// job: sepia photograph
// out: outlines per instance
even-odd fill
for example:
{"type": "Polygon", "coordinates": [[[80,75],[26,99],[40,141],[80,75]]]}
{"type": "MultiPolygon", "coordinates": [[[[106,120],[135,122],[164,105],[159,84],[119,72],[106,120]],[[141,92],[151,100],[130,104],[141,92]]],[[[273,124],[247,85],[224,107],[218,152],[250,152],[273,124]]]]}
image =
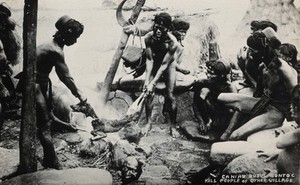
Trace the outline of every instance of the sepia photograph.
{"type": "Polygon", "coordinates": [[[232,184],[261,185],[300,185],[300,87],[299,83],[300,63],[298,51],[300,47],[300,0],[85,0],[0,0],[0,185],[33,184],[98,185],[210,185],[232,184]]]}

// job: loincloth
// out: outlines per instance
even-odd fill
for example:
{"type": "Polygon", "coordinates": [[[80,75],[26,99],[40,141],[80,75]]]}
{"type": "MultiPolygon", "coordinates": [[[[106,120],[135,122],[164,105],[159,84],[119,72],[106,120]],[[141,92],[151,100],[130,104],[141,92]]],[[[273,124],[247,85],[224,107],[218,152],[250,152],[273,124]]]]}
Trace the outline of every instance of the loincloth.
{"type": "Polygon", "coordinates": [[[264,94],[254,106],[251,111],[251,118],[253,118],[267,111],[267,107],[269,106],[273,106],[274,107],[284,115],[287,120],[288,121],[292,121],[291,113],[290,109],[290,105],[291,105],[290,101],[280,102],[273,99],[265,95],[264,94]]]}

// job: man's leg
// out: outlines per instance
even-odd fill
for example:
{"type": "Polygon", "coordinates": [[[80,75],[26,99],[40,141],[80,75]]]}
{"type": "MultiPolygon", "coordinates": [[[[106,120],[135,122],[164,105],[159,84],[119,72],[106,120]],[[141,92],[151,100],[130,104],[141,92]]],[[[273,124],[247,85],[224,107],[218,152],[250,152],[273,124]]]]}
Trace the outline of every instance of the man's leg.
{"type": "Polygon", "coordinates": [[[226,130],[220,138],[222,140],[228,140],[234,129],[235,129],[242,124],[241,122],[246,119],[244,117],[248,117],[245,113],[249,114],[252,109],[259,99],[248,95],[236,93],[222,93],[218,96],[218,100],[223,103],[227,106],[235,110],[236,110],[233,116],[230,121],[228,126],[226,130]]]}
{"type": "Polygon", "coordinates": [[[49,113],[46,101],[40,89],[39,85],[37,85],[36,88],[36,98],[37,104],[36,102],[37,108],[37,134],[43,148],[44,154],[43,165],[45,168],[50,167],[48,168],[62,169],[61,165],[59,163],[54,147],[52,143],[52,138],[50,130],[51,124],[52,122],[51,117],[49,113]]]}
{"type": "Polygon", "coordinates": [[[266,109],[267,109],[266,112],[260,115],[253,118],[236,130],[230,135],[229,140],[237,140],[244,139],[250,135],[254,133],[262,130],[274,128],[279,127],[281,126],[285,118],[283,114],[273,106],[269,105],[266,109]]]}
{"type": "Polygon", "coordinates": [[[167,102],[171,103],[170,104],[169,106],[170,108],[169,113],[171,125],[170,128],[170,133],[172,136],[173,137],[179,137],[180,135],[176,128],[177,126],[177,108],[176,99],[173,93],[174,91],[176,79],[176,64],[177,63],[173,62],[168,66],[166,73],[165,83],[166,85],[166,96],[167,102]]]}
{"type": "Polygon", "coordinates": [[[250,112],[254,106],[259,100],[259,98],[255,98],[251,96],[245,94],[233,93],[221,93],[217,98],[217,100],[221,102],[226,106],[235,110],[246,113],[250,113],[250,112]]]}
{"type": "MultiPolygon", "coordinates": [[[[153,101],[154,97],[154,93],[150,95],[148,95],[145,99],[145,107],[146,119],[146,123],[143,127],[142,132],[143,135],[147,136],[147,135],[151,129],[152,127],[152,118],[151,120],[152,115],[152,111],[154,106],[153,101]]],[[[140,122],[142,117],[140,115],[140,118],[139,122],[140,122]]]]}
{"type": "Polygon", "coordinates": [[[211,121],[207,111],[206,103],[200,96],[200,90],[195,92],[194,91],[193,102],[193,109],[195,116],[198,121],[200,128],[200,132],[204,134],[208,133],[207,132],[207,124],[211,121]]]}

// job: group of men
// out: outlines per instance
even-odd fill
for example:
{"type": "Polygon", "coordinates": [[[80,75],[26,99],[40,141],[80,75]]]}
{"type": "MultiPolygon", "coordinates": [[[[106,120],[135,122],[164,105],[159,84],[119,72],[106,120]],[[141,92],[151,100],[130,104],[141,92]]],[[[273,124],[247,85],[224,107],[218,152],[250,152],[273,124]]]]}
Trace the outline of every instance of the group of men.
{"type": "MultiPolygon", "coordinates": [[[[228,123],[236,122],[235,111],[249,114],[247,121],[240,127],[232,132],[219,133],[218,136],[225,140],[236,140],[243,139],[251,134],[260,130],[278,127],[282,125],[284,119],[290,120],[294,119],[291,114],[290,107],[292,100],[292,95],[297,85],[297,50],[292,44],[282,44],[276,33],[277,29],[276,25],[268,21],[257,21],[251,23],[253,32],[247,39],[247,45],[246,54],[239,57],[239,63],[246,79],[243,85],[255,88],[253,96],[237,93],[237,89],[230,83],[228,76],[231,70],[231,66],[227,61],[220,59],[206,62],[206,78],[196,80],[192,85],[192,89],[195,93],[194,98],[194,107],[195,115],[200,122],[200,131],[206,133],[210,127],[222,126],[226,127],[228,123]],[[208,88],[210,94],[204,98],[199,95],[203,88],[208,88]]],[[[146,49],[146,61],[145,80],[143,88],[145,95],[146,122],[142,133],[147,134],[151,128],[151,117],[156,84],[160,81],[166,83],[164,112],[169,114],[171,123],[169,132],[174,137],[180,137],[176,120],[177,116],[177,109],[174,91],[176,80],[176,70],[187,75],[191,72],[180,67],[182,53],[184,48],[182,42],[190,26],[188,22],[181,19],[174,19],[165,11],[154,16],[154,23],[151,29],[144,37],[146,49]]],[[[75,84],[66,64],[63,50],[65,46],[70,46],[76,43],[84,28],[82,24],[68,16],[62,16],[55,24],[57,30],[51,41],[38,46],[37,53],[36,90],[38,136],[44,149],[44,166],[59,169],[61,168],[51,140],[50,127],[55,117],[51,111],[52,107],[51,96],[51,82],[49,76],[53,68],[61,81],[68,87],[74,96],[78,98],[80,102],[86,102],[87,100],[75,84]]],[[[3,48],[0,52],[1,65],[8,63],[3,48]]],[[[4,8],[4,14],[9,17],[8,10],[4,8]]],[[[123,30],[128,33],[132,33],[130,29],[123,30]]],[[[0,17],[2,9],[0,4],[0,17]]],[[[0,41],[0,50],[2,45],[0,41]]]]}

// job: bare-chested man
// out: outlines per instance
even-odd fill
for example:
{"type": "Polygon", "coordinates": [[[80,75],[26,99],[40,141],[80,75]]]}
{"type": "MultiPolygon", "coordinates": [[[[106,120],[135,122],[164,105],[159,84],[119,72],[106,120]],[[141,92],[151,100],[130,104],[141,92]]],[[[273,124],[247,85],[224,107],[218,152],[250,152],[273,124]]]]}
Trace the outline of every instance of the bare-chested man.
{"type": "Polygon", "coordinates": [[[58,31],[53,35],[54,39],[37,47],[37,63],[36,86],[37,114],[37,118],[38,136],[40,140],[44,150],[44,155],[43,166],[51,168],[61,169],[58,159],[55,152],[54,147],[51,141],[50,127],[53,120],[51,100],[51,82],[49,76],[53,68],[55,68],[56,73],[59,78],[70,90],[74,96],[78,98],[80,102],[84,102],[87,100],[82,94],[75,84],[73,79],[65,62],[65,58],[63,50],[65,46],[70,46],[76,43],[77,40],[82,33],[84,28],[82,24],[66,15],[58,19],[55,25],[58,31]]]}
{"type": "Polygon", "coordinates": [[[1,3],[0,6],[0,130],[5,116],[5,111],[13,105],[14,106],[16,96],[14,83],[11,78],[13,72],[11,66],[18,64],[19,62],[18,58],[21,47],[19,36],[16,34],[15,29],[16,24],[11,18],[11,12],[5,3],[1,3]]]}
{"type": "Polygon", "coordinates": [[[213,141],[218,140],[220,136],[224,131],[228,125],[233,113],[229,108],[220,103],[217,99],[220,93],[236,93],[237,91],[236,87],[229,81],[228,75],[230,74],[231,68],[230,63],[223,59],[214,60],[208,61],[206,63],[207,70],[206,75],[203,79],[199,79],[193,86],[194,96],[193,104],[193,108],[195,116],[198,121],[200,125],[199,129],[201,133],[206,134],[210,130],[209,136],[209,140],[213,141]],[[203,88],[207,88],[209,92],[205,96],[201,96],[201,91],[203,88]]]}
{"type": "MultiPolygon", "coordinates": [[[[262,57],[260,53],[254,52],[251,48],[247,47],[243,47],[239,52],[237,56],[238,65],[241,70],[243,73],[245,79],[243,83],[242,81],[240,84],[245,86],[246,87],[251,87],[255,88],[257,84],[258,70],[257,70],[259,66],[262,61],[262,57]]],[[[272,22],[268,20],[264,20],[260,21],[252,21],[250,24],[251,34],[255,32],[256,31],[260,31],[268,27],[272,28],[276,33],[277,29],[277,26],[272,22]]]]}
{"type": "Polygon", "coordinates": [[[257,98],[241,94],[223,93],[218,97],[219,100],[225,103],[229,106],[239,111],[247,113],[251,113],[251,119],[242,126],[236,130],[230,135],[229,139],[232,140],[244,139],[251,134],[258,131],[271,128],[275,128],[281,126],[285,118],[290,119],[290,112],[289,110],[291,102],[291,91],[297,84],[297,71],[285,61],[279,58],[276,50],[280,45],[281,43],[276,33],[273,29],[268,27],[261,32],[255,32],[250,36],[248,37],[247,42],[248,46],[252,48],[253,51],[260,53],[263,57],[263,63],[259,66],[260,75],[258,79],[257,92],[257,98]]]}
{"type": "Polygon", "coordinates": [[[180,18],[177,18],[172,21],[172,29],[171,33],[175,36],[177,40],[180,44],[177,49],[177,50],[175,54],[176,66],[176,71],[178,71],[186,75],[190,73],[191,72],[187,69],[182,68],[180,65],[183,61],[182,55],[184,50],[183,40],[185,39],[186,34],[190,27],[190,23],[180,18]]]}
{"type": "Polygon", "coordinates": [[[176,62],[174,62],[174,55],[178,45],[176,38],[172,34],[168,32],[170,30],[172,19],[171,21],[171,16],[167,13],[163,12],[155,16],[154,20],[153,31],[150,32],[145,36],[146,54],[147,59],[146,64],[146,74],[144,88],[147,97],[145,102],[146,106],[146,125],[143,130],[144,134],[147,134],[151,128],[151,115],[153,107],[154,90],[157,83],[161,78],[165,82],[166,86],[166,99],[169,104],[170,109],[169,112],[171,124],[170,130],[170,134],[175,137],[180,136],[176,129],[176,122],[177,108],[175,98],[173,92],[175,84],[176,76],[176,62]]]}

